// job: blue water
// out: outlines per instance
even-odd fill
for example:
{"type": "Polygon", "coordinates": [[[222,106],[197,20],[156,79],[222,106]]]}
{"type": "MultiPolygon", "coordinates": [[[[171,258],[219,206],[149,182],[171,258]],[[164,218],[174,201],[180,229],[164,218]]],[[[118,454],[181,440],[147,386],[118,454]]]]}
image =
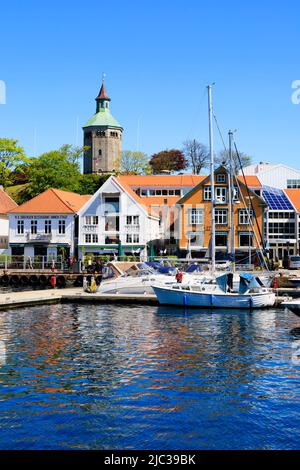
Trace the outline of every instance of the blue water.
{"type": "Polygon", "coordinates": [[[300,319],[291,313],[278,310],[247,312],[210,312],[146,306],[55,305],[0,312],[0,449],[284,449],[300,449],[300,319]]]}

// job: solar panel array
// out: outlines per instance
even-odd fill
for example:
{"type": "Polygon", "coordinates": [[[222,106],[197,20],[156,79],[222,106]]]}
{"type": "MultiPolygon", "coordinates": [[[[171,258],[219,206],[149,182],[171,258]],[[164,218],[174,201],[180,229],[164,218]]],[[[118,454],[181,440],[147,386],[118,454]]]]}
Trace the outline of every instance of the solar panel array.
{"type": "Polygon", "coordinates": [[[262,193],[263,197],[268,205],[270,210],[294,210],[294,208],[286,195],[283,191],[279,189],[266,186],[263,186],[263,190],[262,193]]]}

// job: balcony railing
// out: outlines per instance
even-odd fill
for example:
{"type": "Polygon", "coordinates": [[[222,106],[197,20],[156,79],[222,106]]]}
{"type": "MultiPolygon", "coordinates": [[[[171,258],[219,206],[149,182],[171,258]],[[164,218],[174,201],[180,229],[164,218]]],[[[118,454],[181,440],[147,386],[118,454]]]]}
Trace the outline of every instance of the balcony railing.
{"type": "Polygon", "coordinates": [[[96,233],[98,228],[98,226],[96,225],[87,225],[87,224],[82,226],[82,229],[84,233],[96,233]]]}
{"type": "Polygon", "coordinates": [[[128,225],[124,225],[124,231],[127,233],[139,233],[140,231],[140,227],[139,225],[135,225],[127,224],[128,225]]]}

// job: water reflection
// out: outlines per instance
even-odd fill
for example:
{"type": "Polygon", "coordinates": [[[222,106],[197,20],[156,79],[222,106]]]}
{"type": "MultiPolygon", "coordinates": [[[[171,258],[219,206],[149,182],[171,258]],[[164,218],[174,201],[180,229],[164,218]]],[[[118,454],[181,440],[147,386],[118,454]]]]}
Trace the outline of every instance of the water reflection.
{"type": "Polygon", "coordinates": [[[152,307],[77,305],[54,305],[45,307],[0,312],[0,386],[1,390],[0,411],[0,448],[151,448],[155,449],[222,448],[296,448],[300,444],[298,407],[299,403],[299,365],[294,360],[293,342],[299,321],[294,315],[273,310],[248,312],[182,310],[169,307],[152,307]]]}

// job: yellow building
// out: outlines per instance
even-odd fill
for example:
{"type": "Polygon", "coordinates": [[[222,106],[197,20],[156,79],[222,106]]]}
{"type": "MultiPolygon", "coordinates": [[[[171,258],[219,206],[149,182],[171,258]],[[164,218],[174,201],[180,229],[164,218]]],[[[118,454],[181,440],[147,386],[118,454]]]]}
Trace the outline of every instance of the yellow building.
{"type": "MultiPolygon", "coordinates": [[[[262,244],[264,213],[267,207],[266,203],[260,196],[260,182],[255,176],[246,177],[246,182],[243,181],[243,177],[239,176],[233,183],[233,212],[234,248],[237,259],[247,258],[251,250],[253,255],[256,249],[262,244]]],[[[208,255],[211,242],[212,221],[211,210],[211,180],[209,175],[177,202],[180,207],[180,226],[179,249],[200,258],[208,255]]],[[[230,245],[230,209],[229,186],[229,175],[225,167],[221,166],[215,172],[214,178],[215,192],[215,251],[220,255],[228,252],[230,245]]]]}

